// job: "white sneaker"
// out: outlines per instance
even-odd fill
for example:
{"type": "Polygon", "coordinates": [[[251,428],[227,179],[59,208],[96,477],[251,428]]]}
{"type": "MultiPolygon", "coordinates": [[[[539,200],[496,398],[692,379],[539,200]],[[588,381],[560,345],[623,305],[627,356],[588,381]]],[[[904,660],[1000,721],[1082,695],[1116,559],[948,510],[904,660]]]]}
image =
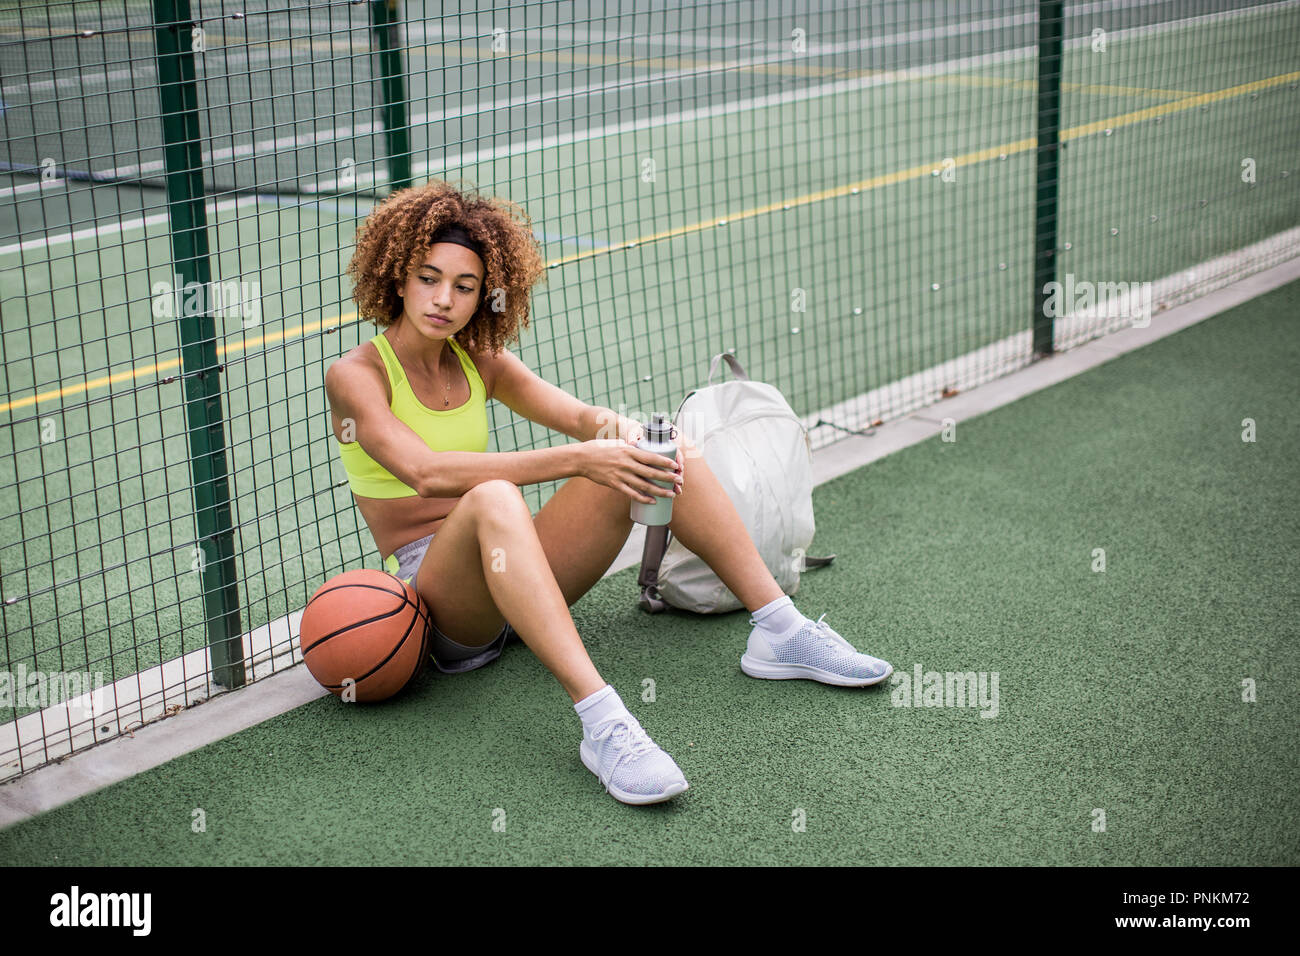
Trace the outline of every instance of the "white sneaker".
{"type": "Polygon", "coordinates": [[[580,747],[580,756],[585,766],[598,777],[601,783],[614,798],[627,804],[640,805],[665,801],[688,789],[689,785],[673,759],[649,738],[636,719],[625,711],[599,722],[588,736],[585,732],[580,747]]]}
{"type": "MultiPolygon", "coordinates": [[[[774,644],[756,626],[748,640],[747,651],[741,658],[742,671],[752,677],[770,679],[809,679],[838,686],[868,686],[882,682],[894,672],[892,666],[884,661],[859,652],[823,620],[825,614],[815,622],[807,622],[790,637],[774,644]]],[[[757,624],[752,617],[750,623],[757,624]]]]}

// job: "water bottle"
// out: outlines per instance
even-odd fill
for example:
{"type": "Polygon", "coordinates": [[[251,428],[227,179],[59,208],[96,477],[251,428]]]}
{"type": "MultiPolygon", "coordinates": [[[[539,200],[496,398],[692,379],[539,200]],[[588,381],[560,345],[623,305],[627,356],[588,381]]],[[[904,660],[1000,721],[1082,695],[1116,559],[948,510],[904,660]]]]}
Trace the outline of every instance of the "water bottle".
{"type": "MultiPolygon", "coordinates": [[[[673,426],[663,413],[654,413],[652,422],[643,427],[643,437],[635,444],[637,448],[662,455],[675,465],[677,454],[677,446],[672,440],[673,426]]],[[[634,499],[631,505],[631,517],[634,522],[649,526],[666,526],[671,522],[673,501],[671,497],[654,496],[656,501],[651,505],[634,499]]],[[[675,478],[670,476],[667,481],[652,482],[666,489],[675,488],[675,478]]]]}

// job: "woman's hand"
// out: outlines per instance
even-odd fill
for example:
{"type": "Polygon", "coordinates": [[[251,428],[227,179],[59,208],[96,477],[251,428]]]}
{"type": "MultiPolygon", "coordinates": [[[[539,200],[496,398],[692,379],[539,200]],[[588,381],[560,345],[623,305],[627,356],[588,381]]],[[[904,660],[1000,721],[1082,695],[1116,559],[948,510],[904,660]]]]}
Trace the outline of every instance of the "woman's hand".
{"type": "MultiPolygon", "coordinates": [[[[628,443],[636,445],[644,435],[644,428],[640,422],[620,416],[619,423],[619,433],[628,443]]],[[[675,435],[674,442],[677,446],[676,460],[675,464],[677,477],[677,493],[680,494],[684,489],[684,481],[685,453],[683,449],[683,435],[674,427],[675,435]]]]}
{"type": "Polygon", "coordinates": [[[676,464],[670,463],[661,455],[639,449],[630,441],[619,439],[594,439],[580,444],[584,477],[627,494],[634,500],[653,505],[657,497],[670,497],[679,492],[682,486],[681,470],[684,460],[679,446],[676,464]],[[675,487],[667,489],[652,483],[656,481],[674,481],[675,487]]]}

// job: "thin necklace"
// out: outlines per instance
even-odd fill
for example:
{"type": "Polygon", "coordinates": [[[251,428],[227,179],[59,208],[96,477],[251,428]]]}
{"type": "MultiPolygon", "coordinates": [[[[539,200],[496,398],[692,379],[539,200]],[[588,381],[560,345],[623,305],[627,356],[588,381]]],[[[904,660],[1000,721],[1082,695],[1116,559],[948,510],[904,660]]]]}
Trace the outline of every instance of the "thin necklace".
{"type": "MultiPolygon", "coordinates": [[[[449,380],[445,386],[444,407],[445,408],[449,407],[449,392],[451,384],[449,380]]],[[[450,350],[451,348],[449,339],[447,339],[448,344],[445,350],[450,350]]]]}
{"type": "MultiPolygon", "coordinates": [[[[449,392],[451,383],[449,377],[447,384],[445,385],[444,408],[449,407],[449,392]]],[[[451,349],[450,343],[445,347],[445,351],[451,349]]]]}
{"type": "MultiPolygon", "coordinates": [[[[445,387],[444,407],[449,407],[449,400],[450,378],[445,387]]],[[[448,345],[447,348],[451,348],[448,345]]]]}

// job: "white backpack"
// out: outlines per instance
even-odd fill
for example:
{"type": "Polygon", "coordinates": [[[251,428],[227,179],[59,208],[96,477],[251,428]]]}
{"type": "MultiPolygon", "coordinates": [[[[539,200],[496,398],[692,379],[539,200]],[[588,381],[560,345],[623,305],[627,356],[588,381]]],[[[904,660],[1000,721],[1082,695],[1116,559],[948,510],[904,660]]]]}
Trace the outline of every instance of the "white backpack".
{"type": "MultiPolygon", "coordinates": [[[[815,531],[812,503],[812,457],[808,433],[778,389],[768,384],[750,380],[734,356],[724,352],[713,357],[705,387],[690,391],[681,404],[673,422],[679,432],[684,428],[732,501],[770,572],[787,596],[798,592],[800,571],[830,564],[836,556],[812,557],[806,555],[815,531]],[[733,381],[710,385],[722,359],[732,368],[733,381]]],[[[662,612],[667,605],[698,613],[724,613],[744,606],[704,562],[673,538],[667,526],[648,526],[638,582],[642,590],[638,605],[650,613],[662,612]]],[[[691,457],[686,457],[685,474],[689,480],[691,457]]]]}

